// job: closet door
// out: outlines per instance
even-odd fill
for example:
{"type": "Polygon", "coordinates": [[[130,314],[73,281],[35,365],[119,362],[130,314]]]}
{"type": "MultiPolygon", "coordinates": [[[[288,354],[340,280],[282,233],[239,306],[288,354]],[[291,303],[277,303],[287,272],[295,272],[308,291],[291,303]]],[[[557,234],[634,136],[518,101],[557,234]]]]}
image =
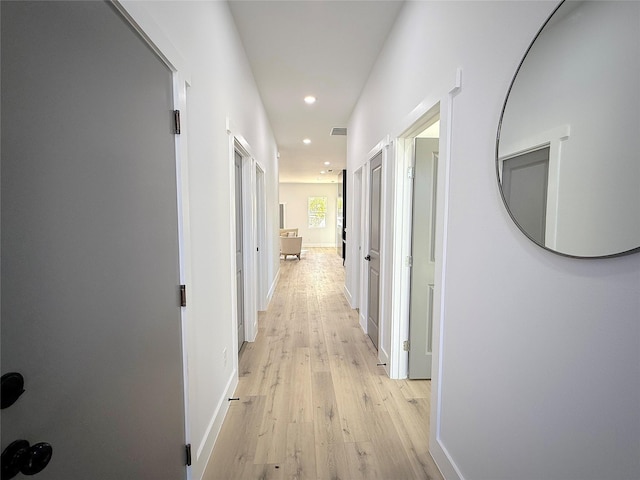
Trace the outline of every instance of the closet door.
{"type": "Polygon", "coordinates": [[[2,373],[16,372],[24,376],[24,392],[14,404],[2,410],[2,449],[20,438],[33,445],[44,441],[53,447],[50,462],[37,478],[121,480],[130,479],[185,479],[184,399],[179,292],[178,229],[174,136],[171,128],[172,74],[166,66],[108,2],[5,2],[1,4],[2,52],[1,277],[2,299],[2,373]]]}

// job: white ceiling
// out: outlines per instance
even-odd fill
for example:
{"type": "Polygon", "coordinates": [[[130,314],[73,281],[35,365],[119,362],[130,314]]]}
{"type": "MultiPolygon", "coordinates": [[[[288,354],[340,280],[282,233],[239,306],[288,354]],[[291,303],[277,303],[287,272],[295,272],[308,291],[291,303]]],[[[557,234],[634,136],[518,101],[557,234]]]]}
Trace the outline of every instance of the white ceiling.
{"type": "Polygon", "coordinates": [[[346,165],[346,136],[330,136],[331,127],[346,127],[351,113],[402,5],[402,0],[345,1],[309,0],[280,1],[264,0],[229,0],[229,4],[276,138],[280,155],[280,182],[328,183],[337,180],[337,175],[346,165]],[[307,105],[303,100],[306,95],[313,95],[318,99],[314,105],[307,105]],[[309,138],[312,144],[304,145],[303,138],[309,138]],[[329,169],[334,171],[323,175],[319,172],[329,169]],[[327,161],[332,162],[328,167],[323,164],[327,161]]]}

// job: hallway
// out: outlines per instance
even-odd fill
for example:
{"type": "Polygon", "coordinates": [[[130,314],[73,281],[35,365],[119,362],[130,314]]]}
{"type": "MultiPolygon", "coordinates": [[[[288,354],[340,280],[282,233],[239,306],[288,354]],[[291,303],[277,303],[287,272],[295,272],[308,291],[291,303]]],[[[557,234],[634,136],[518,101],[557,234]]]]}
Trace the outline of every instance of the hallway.
{"type": "Polygon", "coordinates": [[[234,479],[379,479],[392,480],[441,478],[428,452],[430,381],[391,381],[381,367],[376,366],[375,349],[359,327],[356,311],[350,309],[343,295],[344,270],[335,249],[314,248],[303,251],[302,260],[281,260],[279,282],[268,312],[261,312],[258,337],[254,343],[245,344],[240,355],[239,384],[224,423],[205,476],[207,480],[234,479]]]}

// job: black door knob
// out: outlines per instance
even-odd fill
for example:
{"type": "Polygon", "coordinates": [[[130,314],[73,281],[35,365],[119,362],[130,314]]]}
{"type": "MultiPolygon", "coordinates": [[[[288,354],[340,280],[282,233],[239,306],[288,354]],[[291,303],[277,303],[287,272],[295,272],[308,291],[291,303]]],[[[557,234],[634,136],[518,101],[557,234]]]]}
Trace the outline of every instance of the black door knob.
{"type": "Polygon", "coordinates": [[[369,255],[368,255],[363,258],[367,261],[370,261],[371,260],[371,256],[369,255]]]}
{"type": "Polygon", "coordinates": [[[10,480],[19,473],[26,475],[34,475],[42,471],[48,464],[52,457],[52,446],[44,441],[31,446],[27,440],[17,440],[13,442],[3,451],[1,459],[1,480],[10,480]]]}
{"type": "Polygon", "coordinates": [[[3,374],[0,381],[1,397],[1,409],[4,409],[13,405],[24,392],[24,378],[20,373],[14,372],[3,374]]]}

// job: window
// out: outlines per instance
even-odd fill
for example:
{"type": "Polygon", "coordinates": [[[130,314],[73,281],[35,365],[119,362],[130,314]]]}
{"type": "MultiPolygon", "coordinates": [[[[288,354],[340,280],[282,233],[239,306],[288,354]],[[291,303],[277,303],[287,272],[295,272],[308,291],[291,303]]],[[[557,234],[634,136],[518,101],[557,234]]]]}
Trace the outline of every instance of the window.
{"type": "Polygon", "coordinates": [[[327,197],[308,197],[308,224],[309,228],[326,228],[327,197]]]}

